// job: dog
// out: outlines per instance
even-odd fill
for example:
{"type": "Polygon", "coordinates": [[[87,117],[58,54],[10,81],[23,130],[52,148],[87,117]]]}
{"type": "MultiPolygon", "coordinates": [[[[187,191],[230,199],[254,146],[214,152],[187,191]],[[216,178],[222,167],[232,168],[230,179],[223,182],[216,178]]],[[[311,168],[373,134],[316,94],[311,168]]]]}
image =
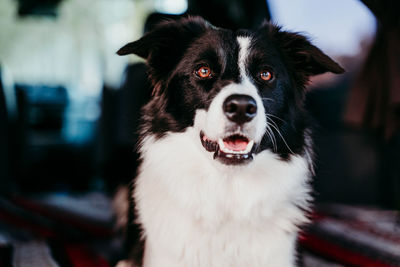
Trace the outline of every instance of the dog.
{"type": "Polygon", "coordinates": [[[273,24],[266,22],[254,31],[246,30],[232,31],[215,27],[200,17],[188,17],[173,21],[164,22],[138,40],[127,44],[118,51],[119,55],[135,54],[147,60],[149,78],[153,88],[153,97],[143,108],[139,142],[140,164],[131,195],[134,208],[130,207],[130,227],[136,226],[141,232],[129,231],[137,240],[132,243],[130,259],[119,262],[118,266],[171,267],[195,267],[294,266],[296,262],[296,243],[299,227],[307,223],[311,200],[309,183],[313,173],[313,155],[310,120],[303,106],[309,76],[327,72],[340,73],[344,72],[343,68],[300,34],[285,31],[273,24]]]}

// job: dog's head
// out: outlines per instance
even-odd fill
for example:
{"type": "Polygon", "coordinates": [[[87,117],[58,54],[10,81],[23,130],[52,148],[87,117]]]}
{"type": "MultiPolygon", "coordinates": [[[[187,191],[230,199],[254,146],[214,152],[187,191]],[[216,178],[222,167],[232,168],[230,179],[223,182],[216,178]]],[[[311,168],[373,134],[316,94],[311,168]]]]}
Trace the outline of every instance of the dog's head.
{"type": "Polygon", "coordinates": [[[201,142],[204,148],[204,153],[213,153],[215,159],[225,164],[236,165],[250,162],[255,154],[267,149],[284,158],[291,154],[299,154],[304,152],[306,123],[302,104],[305,92],[305,86],[310,76],[327,72],[342,73],[343,69],[330,58],[301,35],[280,30],[280,28],[268,23],[263,24],[257,31],[243,31],[235,32],[215,27],[197,16],[163,23],[137,41],[127,44],[118,51],[118,55],[136,54],[147,60],[150,79],[153,85],[153,98],[144,110],[144,125],[146,132],[160,137],[169,132],[184,132],[188,127],[193,127],[199,132],[199,139],[195,142],[201,142]]]}

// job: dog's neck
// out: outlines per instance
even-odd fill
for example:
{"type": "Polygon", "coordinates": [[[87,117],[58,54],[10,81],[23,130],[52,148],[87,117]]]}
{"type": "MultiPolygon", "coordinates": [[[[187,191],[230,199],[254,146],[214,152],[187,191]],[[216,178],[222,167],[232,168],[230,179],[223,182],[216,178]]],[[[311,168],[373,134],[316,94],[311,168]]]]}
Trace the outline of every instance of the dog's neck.
{"type": "Polygon", "coordinates": [[[288,266],[293,263],[293,248],[297,233],[297,225],[301,225],[307,220],[303,211],[308,208],[309,188],[307,184],[310,174],[306,156],[292,156],[289,160],[283,161],[270,151],[266,150],[256,155],[251,163],[243,166],[227,166],[213,160],[212,155],[205,154],[198,138],[198,129],[191,127],[182,133],[171,133],[159,139],[150,136],[144,139],[141,150],[143,161],[136,183],[135,199],[140,211],[139,220],[144,227],[146,242],[145,266],[157,266],[162,261],[172,262],[170,266],[288,266]],[[273,259],[279,260],[282,256],[286,263],[280,262],[269,263],[273,259]],[[231,257],[232,265],[220,264],[231,257]]]}

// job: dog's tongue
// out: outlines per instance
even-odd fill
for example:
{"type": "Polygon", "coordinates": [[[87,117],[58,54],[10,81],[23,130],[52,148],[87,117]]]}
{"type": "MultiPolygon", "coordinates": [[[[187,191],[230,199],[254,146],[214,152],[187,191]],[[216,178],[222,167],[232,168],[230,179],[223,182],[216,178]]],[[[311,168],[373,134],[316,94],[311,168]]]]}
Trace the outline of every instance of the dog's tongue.
{"type": "Polygon", "coordinates": [[[248,143],[248,139],[244,137],[238,136],[232,136],[234,137],[229,137],[223,140],[224,144],[225,147],[233,151],[244,151],[247,147],[248,143]]]}

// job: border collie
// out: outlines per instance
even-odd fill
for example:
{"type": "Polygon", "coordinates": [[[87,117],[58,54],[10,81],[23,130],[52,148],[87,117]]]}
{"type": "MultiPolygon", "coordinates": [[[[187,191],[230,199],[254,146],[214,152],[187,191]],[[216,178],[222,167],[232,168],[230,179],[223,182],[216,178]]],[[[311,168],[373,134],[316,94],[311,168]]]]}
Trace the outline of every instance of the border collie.
{"type": "Polygon", "coordinates": [[[128,223],[141,229],[137,242],[133,242],[131,259],[119,262],[119,266],[170,267],[221,267],[294,266],[296,261],[295,247],[299,227],[306,222],[311,199],[309,182],[313,172],[313,155],[309,120],[303,106],[305,87],[310,76],[326,72],[341,73],[345,70],[300,34],[287,32],[272,24],[265,23],[256,31],[241,30],[236,32],[215,27],[197,16],[163,23],[137,41],[127,44],[118,51],[118,55],[135,54],[147,60],[149,78],[153,87],[153,97],[142,111],[141,138],[139,148],[141,162],[131,195],[135,206],[130,210],[136,216],[128,223]]]}

